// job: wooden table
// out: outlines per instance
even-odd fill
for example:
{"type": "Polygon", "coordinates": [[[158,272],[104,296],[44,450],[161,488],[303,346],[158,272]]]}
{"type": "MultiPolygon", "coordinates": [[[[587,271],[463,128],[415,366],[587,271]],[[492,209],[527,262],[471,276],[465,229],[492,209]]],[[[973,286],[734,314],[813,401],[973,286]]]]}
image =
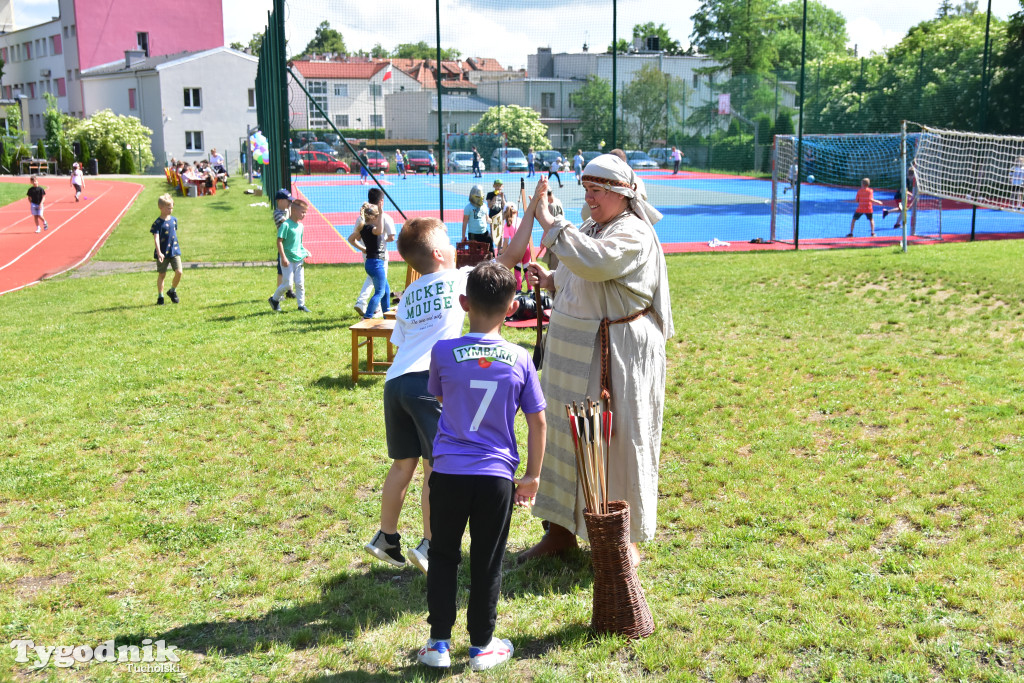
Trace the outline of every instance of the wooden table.
{"type": "Polygon", "coordinates": [[[357,382],[361,375],[386,375],[386,368],[390,366],[394,359],[395,349],[390,340],[396,321],[392,319],[364,319],[350,327],[352,334],[352,356],[351,363],[353,383],[357,382]],[[379,361],[374,358],[374,338],[383,338],[387,340],[387,361],[379,361]],[[366,370],[361,372],[359,368],[359,349],[364,346],[367,350],[366,359],[366,370]],[[385,368],[380,371],[376,368],[385,368]]]}

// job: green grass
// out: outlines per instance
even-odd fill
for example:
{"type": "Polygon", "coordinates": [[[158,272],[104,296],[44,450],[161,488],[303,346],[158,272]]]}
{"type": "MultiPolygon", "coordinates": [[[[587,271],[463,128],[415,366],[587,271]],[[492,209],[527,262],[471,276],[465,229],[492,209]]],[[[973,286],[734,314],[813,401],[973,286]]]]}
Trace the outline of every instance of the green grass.
{"type": "Polygon", "coordinates": [[[152,259],[153,239],[149,231],[153,222],[160,214],[157,204],[158,197],[169,191],[174,200],[174,214],[178,220],[178,232],[186,262],[207,262],[268,261],[274,258],[276,237],[268,198],[244,194],[243,190],[250,187],[242,176],[235,178],[228,191],[220,190],[214,195],[201,197],[182,197],[171,191],[163,176],[138,180],[145,188],[126,213],[118,227],[97,254],[96,259],[103,261],[144,261],[152,259]]]}
{"type": "MultiPolygon", "coordinates": [[[[668,259],[677,334],[670,342],[657,542],[645,544],[640,576],[657,625],[654,636],[636,643],[589,633],[592,573],[585,551],[561,564],[506,565],[498,631],[518,647],[513,665],[478,677],[465,670],[464,615],[456,625],[454,679],[510,681],[820,681],[1024,681],[1024,384],[1024,241],[1005,241],[894,250],[672,256],[668,259]]],[[[360,267],[311,267],[307,270],[311,316],[272,315],[266,303],[274,278],[271,268],[186,270],[180,305],[153,306],[154,273],[54,280],[0,298],[0,644],[24,637],[46,645],[163,640],[180,648],[182,670],[190,680],[435,681],[411,657],[427,634],[424,577],[412,568],[400,571],[369,561],[361,548],[376,529],[380,488],[387,466],[379,378],[350,384],[351,301],[363,277],[360,267]]],[[[33,673],[0,645],[0,680],[139,680],[122,664],[95,664],[33,673]]],[[[509,550],[516,552],[538,539],[539,524],[520,511],[514,515],[509,550]]],[[[135,261],[148,244],[124,233],[127,219],[104,248],[135,261]]],[[[417,478],[400,528],[407,540],[418,541],[417,478]]],[[[151,221],[152,206],[133,209],[136,223],[151,221]]],[[[529,345],[529,331],[511,335],[529,345]]]]}

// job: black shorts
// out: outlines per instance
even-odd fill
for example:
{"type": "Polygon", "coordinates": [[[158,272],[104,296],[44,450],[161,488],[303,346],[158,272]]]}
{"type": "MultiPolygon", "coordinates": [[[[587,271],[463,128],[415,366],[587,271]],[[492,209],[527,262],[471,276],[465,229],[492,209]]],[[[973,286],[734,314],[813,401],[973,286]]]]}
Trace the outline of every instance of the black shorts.
{"type": "Polygon", "coordinates": [[[407,373],[386,381],[383,389],[384,418],[389,458],[396,460],[424,457],[432,462],[432,448],[441,412],[441,405],[427,389],[429,371],[407,373]]]}
{"type": "Polygon", "coordinates": [[[853,219],[854,221],[858,220],[861,216],[865,216],[869,218],[869,220],[873,220],[873,213],[865,213],[855,212],[853,215],[853,219]]]}

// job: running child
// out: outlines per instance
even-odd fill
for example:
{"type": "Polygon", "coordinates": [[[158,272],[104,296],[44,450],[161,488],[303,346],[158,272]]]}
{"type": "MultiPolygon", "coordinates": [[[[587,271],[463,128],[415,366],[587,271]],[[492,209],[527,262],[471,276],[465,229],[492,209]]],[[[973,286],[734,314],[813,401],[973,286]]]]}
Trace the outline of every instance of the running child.
{"type": "Polygon", "coordinates": [[[395,155],[396,171],[396,175],[401,175],[403,179],[407,178],[405,162],[403,154],[400,149],[396,149],[395,155]]]}
{"type": "Polygon", "coordinates": [[[303,219],[308,207],[308,203],[301,199],[291,201],[289,218],[281,223],[278,229],[278,251],[281,264],[284,270],[281,284],[267,302],[276,313],[280,311],[280,301],[289,287],[289,283],[294,283],[298,311],[306,313],[312,312],[305,306],[304,261],[310,254],[303,245],[303,219]]]}
{"type": "Polygon", "coordinates": [[[418,654],[418,661],[432,667],[449,667],[452,628],[456,620],[456,602],[462,539],[468,523],[470,531],[470,593],[467,612],[467,627],[470,637],[469,662],[471,671],[487,670],[509,660],[514,649],[510,641],[494,637],[504,558],[513,504],[529,508],[538,490],[546,436],[545,403],[536,370],[526,350],[500,337],[502,322],[517,310],[514,279],[507,268],[493,261],[478,264],[467,277],[464,293],[458,301],[469,317],[469,333],[457,339],[437,341],[431,352],[428,389],[443,405],[433,448],[433,472],[430,476],[431,540],[427,578],[427,599],[430,637],[418,654]],[[528,460],[523,478],[515,479],[519,459],[514,428],[516,414],[521,408],[528,427],[528,460]]]}
{"type": "Polygon", "coordinates": [[[873,218],[873,205],[882,205],[882,202],[874,199],[873,195],[873,191],[870,187],[870,178],[864,178],[861,182],[861,186],[856,195],[857,206],[852,218],[850,226],[850,232],[846,237],[854,237],[854,226],[856,222],[862,215],[867,217],[869,222],[871,231],[870,235],[875,237],[875,226],[873,218]]]}
{"type": "MultiPolygon", "coordinates": [[[[398,525],[407,490],[421,459],[424,478],[421,499],[423,538],[409,553],[412,563],[426,574],[431,534],[429,485],[434,442],[442,407],[427,387],[431,350],[436,342],[461,336],[465,315],[457,297],[465,292],[466,279],[472,268],[455,269],[455,250],[450,242],[445,224],[436,218],[420,217],[406,222],[398,235],[397,248],[403,259],[421,275],[405,291],[396,310],[396,323],[390,340],[399,348],[386,374],[383,393],[384,417],[388,455],[392,462],[381,491],[380,528],[364,549],[376,558],[397,567],[405,566],[398,525]]],[[[530,242],[536,198],[525,213],[523,223],[507,250],[495,260],[509,270],[522,256],[530,242]]]]}
{"type": "Polygon", "coordinates": [[[81,165],[77,162],[74,162],[72,168],[70,179],[71,184],[75,192],[75,198],[76,202],[80,201],[84,186],[84,176],[81,165]]]}
{"type": "Polygon", "coordinates": [[[30,177],[31,187],[27,190],[27,195],[30,205],[30,215],[32,216],[36,226],[35,232],[38,233],[48,229],[48,224],[44,217],[44,206],[43,208],[44,197],[46,193],[44,189],[38,185],[37,176],[33,175],[30,177]]]}
{"type": "Polygon", "coordinates": [[[563,187],[559,174],[561,168],[562,160],[562,156],[556,156],[558,157],[549,164],[548,178],[549,182],[553,175],[558,182],[560,188],[563,187]]]}
{"type": "Polygon", "coordinates": [[[180,303],[176,288],[180,282],[182,271],[181,251],[176,232],[177,228],[176,217],[172,216],[173,206],[173,198],[166,193],[158,198],[158,206],[160,210],[160,217],[155,220],[151,227],[155,246],[154,257],[157,262],[157,284],[158,294],[157,305],[164,305],[163,286],[167,269],[171,267],[174,273],[171,288],[166,292],[173,303],[180,303]]]}

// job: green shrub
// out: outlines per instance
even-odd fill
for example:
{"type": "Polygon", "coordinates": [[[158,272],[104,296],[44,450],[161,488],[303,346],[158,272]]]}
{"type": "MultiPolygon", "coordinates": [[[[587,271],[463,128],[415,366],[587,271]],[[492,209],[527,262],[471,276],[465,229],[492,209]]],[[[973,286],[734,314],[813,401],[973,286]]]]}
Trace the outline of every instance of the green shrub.
{"type": "Polygon", "coordinates": [[[112,141],[105,139],[100,144],[97,150],[96,157],[99,163],[99,172],[105,174],[118,173],[120,169],[120,153],[112,141]]]}
{"type": "Polygon", "coordinates": [[[122,174],[136,174],[135,163],[135,158],[131,150],[127,148],[122,150],[120,157],[120,168],[119,172],[122,174]]]}

